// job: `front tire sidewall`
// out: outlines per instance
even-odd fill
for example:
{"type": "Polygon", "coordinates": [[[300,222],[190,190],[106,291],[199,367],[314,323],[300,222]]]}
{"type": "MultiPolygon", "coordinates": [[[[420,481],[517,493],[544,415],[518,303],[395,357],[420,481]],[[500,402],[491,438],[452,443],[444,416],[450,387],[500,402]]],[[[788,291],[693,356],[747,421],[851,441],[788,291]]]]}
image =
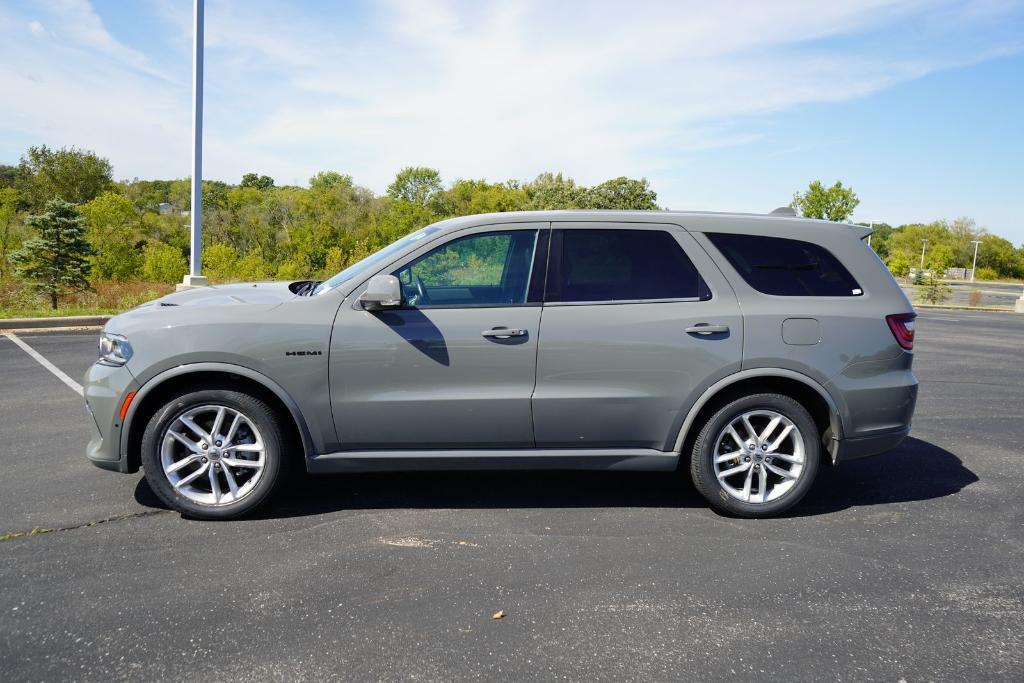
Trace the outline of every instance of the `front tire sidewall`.
{"type": "Polygon", "coordinates": [[[739,399],[725,406],[711,417],[702,429],[695,442],[691,463],[691,473],[695,486],[716,510],[734,516],[755,518],[779,515],[797,504],[812,486],[818,470],[821,454],[821,448],[819,431],[808,411],[794,399],[778,394],[760,394],[739,399]],[[732,498],[720,486],[715,472],[714,461],[717,435],[733,420],[742,413],[758,409],[768,409],[779,413],[790,419],[800,431],[806,457],[803,473],[797,484],[778,499],[765,503],[749,503],[732,498]]]}
{"type": "Polygon", "coordinates": [[[249,395],[229,390],[208,389],[184,392],[171,398],[150,420],[144,433],[141,446],[141,459],[147,481],[160,499],[170,507],[192,518],[212,520],[236,518],[259,506],[271,496],[281,478],[282,465],[281,432],[274,412],[262,401],[249,395]],[[261,477],[251,492],[240,500],[221,506],[209,506],[190,500],[174,489],[164,472],[160,456],[161,438],[165,430],[180,414],[198,405],[221,405],[241,412],[254,422],[262,437],[265,448],[264,455],[266,463],[261,477]]]}

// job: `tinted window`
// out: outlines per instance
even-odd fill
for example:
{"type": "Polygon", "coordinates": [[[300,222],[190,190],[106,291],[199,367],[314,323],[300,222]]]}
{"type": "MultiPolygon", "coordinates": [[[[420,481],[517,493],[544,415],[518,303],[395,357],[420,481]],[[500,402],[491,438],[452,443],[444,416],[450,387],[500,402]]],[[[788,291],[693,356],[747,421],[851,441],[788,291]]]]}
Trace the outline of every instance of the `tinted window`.
{"type": "Polygon", "coordinates": [[[609,230],[568,229],[555,231],[552,236],[552,260],[545,300],[570,302],[665,299],[709,298],[709,294],[695,268],[673,236],[662,230],[609,230]]]}
{"type": "Polygon", "coordinates": [[[750,286],[763,293],[784,296],[854,296],[863,294],[858,284],[847,270],[832,253],[819,245],[804,241],[762,236],[715,233],[707,233],[708,237],[750,286]]]}
{"type": "Polygon", "coordinates": [[[394,273],[399,278],[406,303],[417,307],[432,306],[498,305],[521,304],[525,302],[533,263],[537,230],[481,233],[453,240],[431,251],[394,273]]]}

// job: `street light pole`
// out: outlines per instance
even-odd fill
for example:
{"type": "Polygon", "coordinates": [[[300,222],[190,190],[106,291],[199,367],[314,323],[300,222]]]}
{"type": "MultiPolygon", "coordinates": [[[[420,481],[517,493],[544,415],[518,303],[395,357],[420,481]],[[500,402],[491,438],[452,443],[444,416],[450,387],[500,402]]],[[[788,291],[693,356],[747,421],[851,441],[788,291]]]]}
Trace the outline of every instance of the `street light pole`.
{"type": "Polygon", "coordinates": [[[971,282],[973,283],[975,280],[976,268],[978,252],[978,248],[980,244],[980,240],[974,240],[970,241],[975,245],[973,261],[972,270],[971,282]]]}
{"type": "Polygon", "coordinates": [[[181,288],[187,288],[208,285],[208,279],[201,275],[202,227],[202,131],[203,109],[203,66],[204,44],[204,0],[194,0],[193,89],[192,136],[191,220],[190,273],[184,277],[181,288]]]}
{"type": "Polygon", "coordinates": [[[922,272],[924,269],[924,265],[925,253],[928,240],[925,238],[922,239],[922,249],[920,263],[920,268],[922,272]]]}

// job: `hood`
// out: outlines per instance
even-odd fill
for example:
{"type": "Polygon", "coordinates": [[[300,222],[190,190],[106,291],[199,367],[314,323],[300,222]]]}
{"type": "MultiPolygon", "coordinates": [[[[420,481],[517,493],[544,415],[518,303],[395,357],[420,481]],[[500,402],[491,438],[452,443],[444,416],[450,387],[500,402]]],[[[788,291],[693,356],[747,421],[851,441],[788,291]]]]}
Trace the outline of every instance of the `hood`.
{"type": "Polygon", "coordinates": [[[259,282],[199,287],[175,292],[146,303],[137,308],[181,306],[198,306],[244,304],[269,305],[278,304],[296,297],[292,287],[304,283],[288,282],[259,282]]]}

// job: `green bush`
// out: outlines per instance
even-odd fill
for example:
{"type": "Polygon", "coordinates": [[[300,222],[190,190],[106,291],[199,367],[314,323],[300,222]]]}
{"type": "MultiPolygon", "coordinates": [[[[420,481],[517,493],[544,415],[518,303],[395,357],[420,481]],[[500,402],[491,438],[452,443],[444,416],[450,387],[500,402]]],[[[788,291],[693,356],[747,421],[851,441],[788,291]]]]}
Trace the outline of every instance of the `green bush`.
{"type": "Polygon", "coordinates": [[[999,273],[995,269],[987,267],[980,267],[976,269],[975,278],[977,280],[997,280],[999,277],[999,273]]]}
{"type": "Polygon", "coordinates": [[[210,245],[204,248],[202,257],[203,263],[202,273],[212,280],[221,282],[238,280],[237,266],[239,259],[239,254],[232,246],[221,243],[210,245]]]}
{"type": "Polygon", "coordinates": [[[238,260],[234,279],[245,282],[271,279],[274,275],[274,270],[272,266],[266,262],[260,254],[253,252],[238,260]]]}
{"type": "Polygon", "coordinates": [[[180,250],[172,246],[159,242],[149,242],[144,249],[142,272],[144,278],[151,281],[166,283],[173,283],[181,280],[188,270],[188,264],[180,250]]]}

